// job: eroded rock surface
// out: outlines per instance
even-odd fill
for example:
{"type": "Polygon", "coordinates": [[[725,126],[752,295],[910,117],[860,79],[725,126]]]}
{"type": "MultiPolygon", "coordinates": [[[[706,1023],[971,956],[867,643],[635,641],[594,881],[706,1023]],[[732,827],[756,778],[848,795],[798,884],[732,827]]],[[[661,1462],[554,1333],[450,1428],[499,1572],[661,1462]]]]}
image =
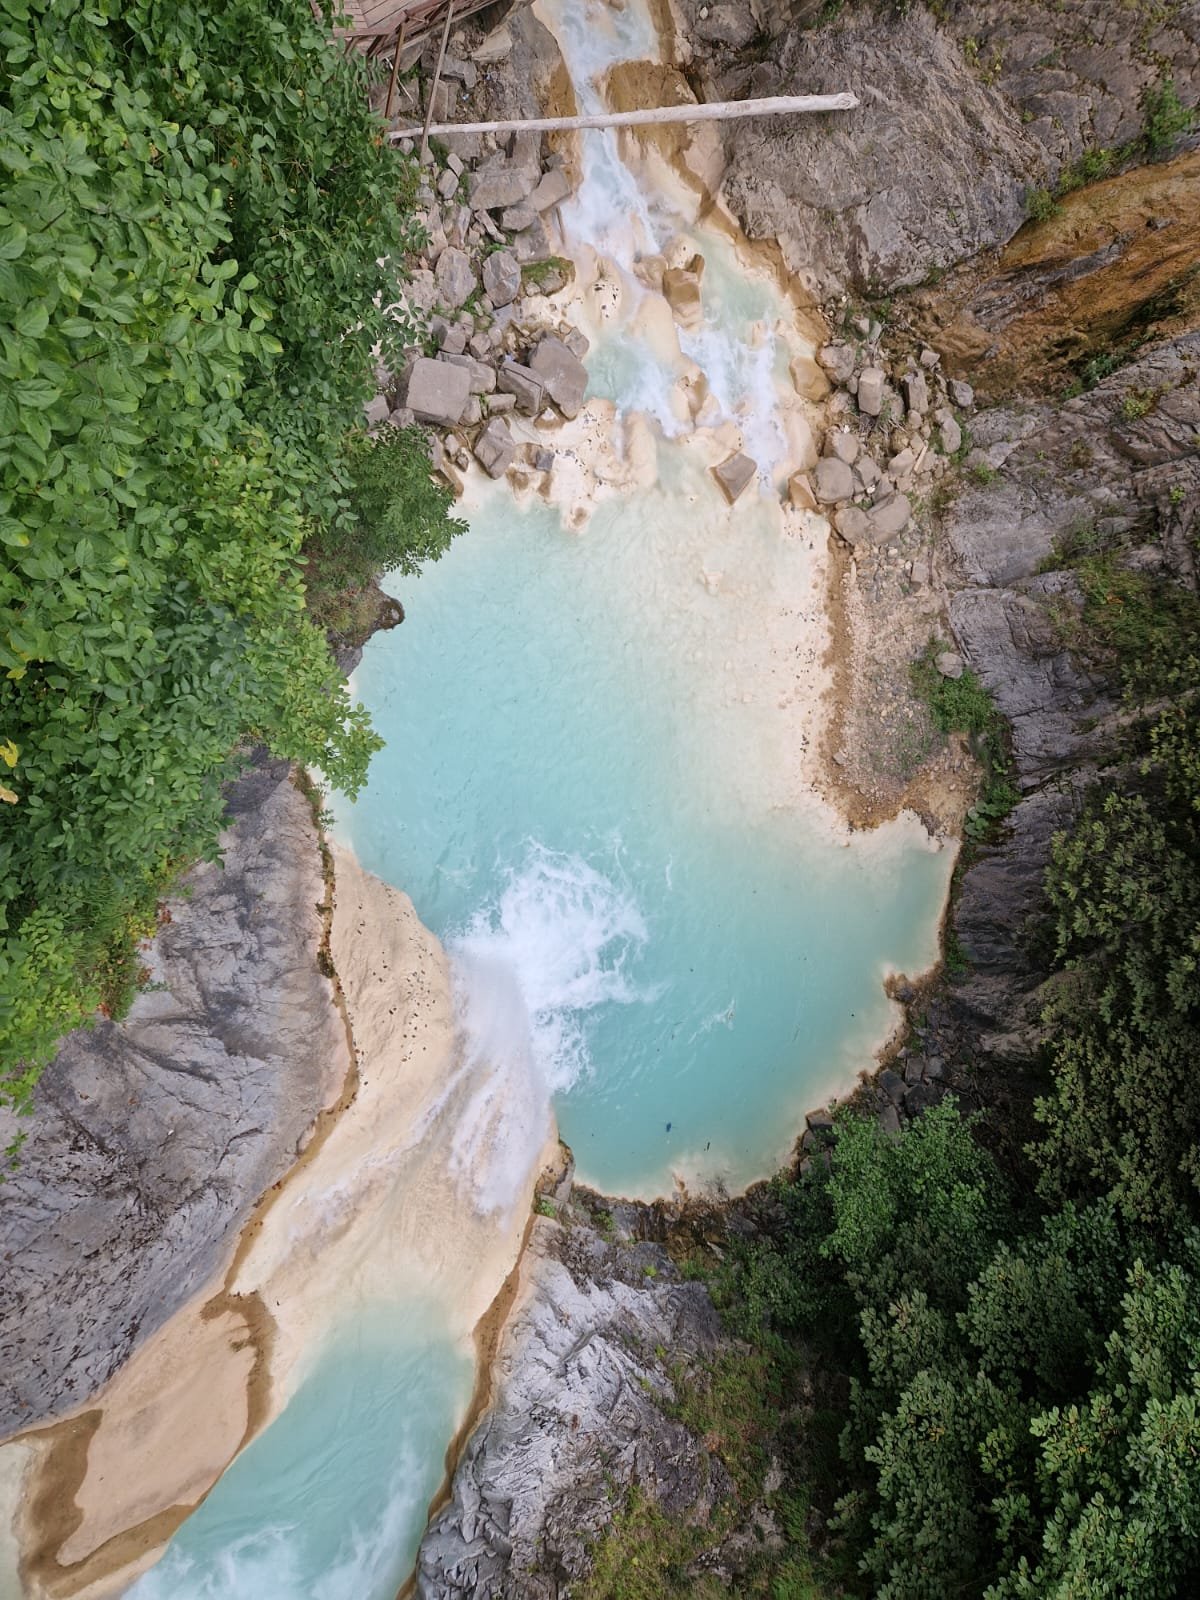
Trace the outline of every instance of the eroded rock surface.
{"type": "Polygon", "coordinates": [[[1079,622],[1080,592],[1070,564],[1093,548],[1120,548],[1123,562],[1195,588],[1194,540],[1200,517],[1200,334],[1194,333],[1151,349],[1086,393],[1062,402],[1032,403],[1021,412],[983,413],[971,426],[976,437],[1001,436],[991,448],[1001,459],[988,481],[961,494],[948,513],[945,531],[965,584],[951,597],[950,619],[962,652],[1011,722],[1016,779],[1024,794],[999,843],[986,849],[964,877],[954,923],[972,972],[956,993],[960,1006],[980,1025],[980,1050],[1002,1058],[1029,1055],[1035,1040],[1041,965],[1031,939],[1045,908],[1042,883],[1054,833],[1071,825],[1081,793],[1110,759],[1114,719],[1120,716],[1112,687],[1090,669],[1079,622]]]}
{"type": "Polygon", "coordinates": [[[619,1225],[602,1234],[582,1207],[571,1206],[567,1223],[536,1217],[522,1266],[522,1286],[502,1337],[494,1369],[495,1403],[470,1436],[454,1476],[451,1500],[427,1529],[418,1557],[417,1595],[427,1600],[550,1600],[590,1569],[590,1549],[633,1483],[670,1517],[702,1520],[730,1486],[724,1468],[682,1424],[665,1416],[660,1403],[672,1396],[672,1368],[710,1358],[721,1339],[717,1315],[702,1284],[681,1281],[661,1245],[622,1239],[619,1225]]]}
{"type": "Polygon", "coordinates": [[[819,300],[849,289],[883,292],[920,283],[929,273],[1011,239],[1025,218],[1030,191],[1054,185],[1067,168],[1087,153],[1105,149],[1139,159],[1148,119],[1147,98],[1170,80],[1181,103],[1193,107],[1200,96],[1200,4],[1195,0],[1164,7],[1055,5],[1054,0],[966,0],[935,15],[916,3],[897,15],[875,5],[847,4],[832,22],[821,0],[767,0],[751,37],[701,0],[680,0],[675,13],[709,99],[854,90],[863,103],[854,113],[730,122],[724,132],[724,195],[751,237],[779,241],[786,262],[819,300]]]}
{"type": "Polygon", "coordinates": [[[325,888],[312,807],[290,780],[287,763],[269,762],[250,770],[232,787],[223,863],[195,868],[145,959],[153,980],[121,1024],[102,1021],[70,1036],[39,1084],[18,1169],[0,1189],[0,1435],[64,1412],[90,1398],[148,1335],[220,1270],[257,1198],[291,1166],[316,1113],[336,1096],[350,1064],[346,1036],[330,982],[318,968],[325,888]]]}

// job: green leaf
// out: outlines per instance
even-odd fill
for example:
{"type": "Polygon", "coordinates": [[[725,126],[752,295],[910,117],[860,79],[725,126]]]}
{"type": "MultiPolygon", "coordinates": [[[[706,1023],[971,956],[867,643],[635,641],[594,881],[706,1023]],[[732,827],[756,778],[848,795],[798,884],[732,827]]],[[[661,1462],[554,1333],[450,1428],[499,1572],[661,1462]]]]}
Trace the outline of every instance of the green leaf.
{"type": "Polygon", "coordinates": [[[17,333],[27,338],[38,338],[45,333],[49,323],[49,315],[44,305],[35,303],[24,307],[14,318],[14,326],[17,333]]]}

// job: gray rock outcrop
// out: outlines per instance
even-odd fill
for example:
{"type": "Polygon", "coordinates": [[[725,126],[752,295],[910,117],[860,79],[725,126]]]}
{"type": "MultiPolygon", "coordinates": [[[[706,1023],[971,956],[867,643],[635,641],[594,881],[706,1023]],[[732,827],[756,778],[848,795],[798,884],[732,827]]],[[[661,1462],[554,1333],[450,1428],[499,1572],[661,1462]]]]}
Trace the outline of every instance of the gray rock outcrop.
{"type": "Polygon", "coordinates": [[[951,598],[950,616],[960,650],[1011,723],[1016,780],[1025,797],[1009,818],[1004,839],[981,850],[963,879],[954,924],[972,971],[954,995],[976,1029],[980,1049],[1002,1060],[1028,1058],[1036,1044],[1041,970],[1028,937],[1044,909],[1042,882],[1054,833],[1071,825],[1082,792],[1111,758],[1115,692],[1069,642],[1081,597],[1070,563],[1095,540],[1121,545],[1124,560],[1194,588],[1196,581],[1192,541],[1200,521],[1200,386],[1200,333],[1152,348],[1089,391],[1065,402],[1032,405],[1020,414],[999,410],[974,418],[971,431],[1001,463],[990,478],[959,497],[948,516],[946,532],[965,583],[951,598]]]}
{"type": "Polygon", "coordinates": [[[433,1518],[419,1550],[416,1591],[421,1600],[556,1600],[591,1568],[590,1548],[606,1529],[614,1510],[633,1483],[669,1517],[702,1517],[730,1486],[724,1468],[682,1424],[665,1415],[661,1405],[673,1396],[672,1370],[712,1356],[721,1339],[719,1320],[704,1287],[681,1281],[662,1246],[601,1234],[582,1207],[571,1206],[566,1223],[535,1217],[522,1266],[522,1287],[502,1336],[494,1367],[495,1404],[479,1423],[458,1460],[450,1502],[433,1518]]]}
{"type": "Polygon", "coordinates": [[[832,22],[820,0],[762,0],[755,13],[739,6],[739,26],[729,26],[731,6],[682,0],[677,12],[707,99],[853,89],[863,103],[848,114],[732,122],[725,127],[723,194],[750,237],[779,241],[786,264],[820,300],[850,288],[878,293],[919,283],[930,272],[1007,241],[1024,222],[1029,191],[1053,184],[1068,166],[1089,151],[1139,150],[1146,117],[1145,96],[1169,78],[1184,106],[1200,99],[1200,5],[1190,0],[1149,15],[1137,6],[1087,7],[1048,0],[962,0],[933,14],[918,2],[904,7],[845,6],[832,22]]]}
{"type": "Polygon", "coordinates": [[[248,771],[231,789],[222,864],[203,864],[191,872],[145,958],[153,979],[121,1024],[104,1021],[69,1036],[39,1082],[19,1165],[0,1191],[0,1435],[65,1412],[95,1393],[139,1344],[222,1268],[255,1202],[293,1163],[317,1112],[336,1097],[349,1066],[347,1038],[330,979],[318,968],[325,887],[311,803],[291,784],[286,763],[268,761],[248,771]]]}

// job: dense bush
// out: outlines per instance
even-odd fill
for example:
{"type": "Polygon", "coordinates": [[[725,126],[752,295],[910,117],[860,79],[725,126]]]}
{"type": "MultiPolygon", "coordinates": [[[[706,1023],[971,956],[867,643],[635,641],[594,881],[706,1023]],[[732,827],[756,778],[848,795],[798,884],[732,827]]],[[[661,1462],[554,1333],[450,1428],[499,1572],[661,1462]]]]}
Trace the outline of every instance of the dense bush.
{"type": "Polygon", "coordinates": [[[128,992],[128,953],[162,886],[189,860],[214,848],[231,753],[249,739],[320,769],[350,791],[361,782],[374,741],[362,709],[350,707],[321,634],[305,614],[302,548],[338,523],[353,540],[357,514],[345,444],[374,385],[373,344],[390,338],[410,172],[382,143],[355,66],[330,47],[306,0],[235,0],[219,7],[154,0],[0,0],[0,171],[0,548],[0,747],[5,754],[0,836],[0,1097],[21,1101],[61,1031],[128,992]]]}

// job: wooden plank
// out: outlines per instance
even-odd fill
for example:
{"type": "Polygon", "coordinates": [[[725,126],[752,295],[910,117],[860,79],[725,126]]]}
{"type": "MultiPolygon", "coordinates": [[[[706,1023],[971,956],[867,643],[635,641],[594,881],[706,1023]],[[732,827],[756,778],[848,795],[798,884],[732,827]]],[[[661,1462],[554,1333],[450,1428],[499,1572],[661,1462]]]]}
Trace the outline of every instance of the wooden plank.
{"type": "Polygon", "coordinates": [[[444,124],[395,130],[388,136],[393,140],[451,134],[570,131],[728,120],[764,116],[822,113],[851,110],[861,103],[852,91],[829,95],[780,96],[738,101],[692,103],[624,112],[610,112],[579,116],[531,118],[518,120],[444,124]]]}

